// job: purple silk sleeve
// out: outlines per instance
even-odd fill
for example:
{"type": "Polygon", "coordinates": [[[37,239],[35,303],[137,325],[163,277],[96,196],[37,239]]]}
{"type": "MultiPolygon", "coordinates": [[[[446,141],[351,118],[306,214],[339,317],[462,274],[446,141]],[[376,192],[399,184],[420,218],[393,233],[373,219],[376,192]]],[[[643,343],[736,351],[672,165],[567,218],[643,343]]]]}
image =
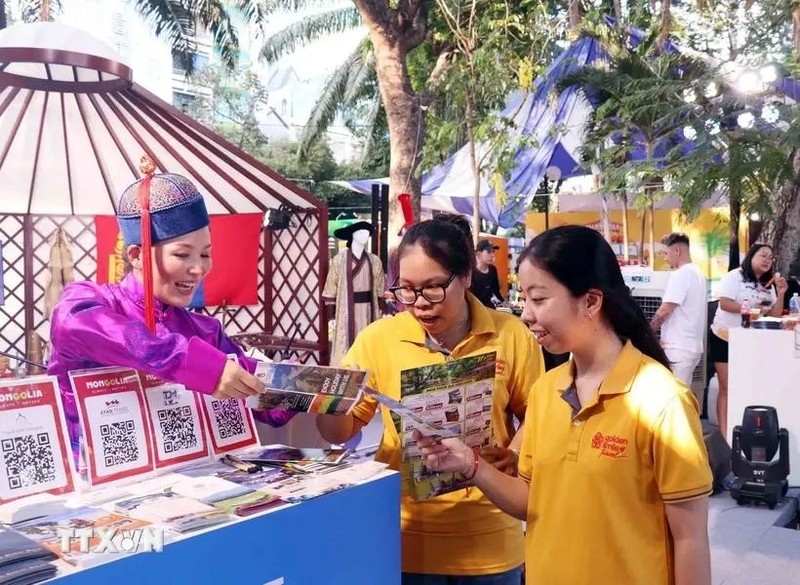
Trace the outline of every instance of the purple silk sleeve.
{"type": "Polygon", "coordinates": [[[225,364],[226,354],[212,344],[217,341],[206,323],[194,324],[188,311],[174,310],[157,321],[155,334],[149,331],[142,321],[131,317],[125,307],[114,307],[125,300],[105,298],[92,283],[75,283],[65,289],[53,315],[51,329],[51,340],[59,360],[71,364],[86,362],[90,364],[124,366],[146,371],[162,378],[184,384],[187,388],[207,394],[212,394],[225,364]]]}
{"type": "MultiPolygon", "coordinates": [[[[49,366],[50,373],[58,375],[67,418],[77,425],[77,413],[67,375],[70,370],[111,365],[129,367],[149,372],[166,380],[178,382],[192,390],[207,394],[213,393],[221,375],[228,355],[235,354],[240,364],[252,373],[255,369],[255,361],[245,356],[240,348],[223,331],[221,323],[213,318],[191,313],[182,309],[159,307],[155,335],[143,323],[141,306],[120,290],[87,282],[77,282],[66,287],[54,311],[51,322],[51,339],[53,351],[49,366]]],[[[284,425],[294,416],[293,412],[279,410],[254,412],[257,419],[275,427],[284,425]]]]}

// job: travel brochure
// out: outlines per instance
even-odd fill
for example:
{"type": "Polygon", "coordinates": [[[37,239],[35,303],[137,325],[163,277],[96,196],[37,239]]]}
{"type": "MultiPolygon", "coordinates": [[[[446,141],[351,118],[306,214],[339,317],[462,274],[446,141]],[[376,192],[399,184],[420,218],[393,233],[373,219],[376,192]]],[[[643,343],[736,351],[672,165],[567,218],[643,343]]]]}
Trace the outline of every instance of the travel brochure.
{"type": "Polygon", "coordinates": [[[401,394],[400,407],[393,408],[383,396],[374,395],[376,399],[389,408],[402,445],[401,469],[405,491],[417,502],[466,487],[468,482],[460,473],[443,473],[428,469],[412,435],[415,429],[424,434],[441,438],[457,437],[473,448],[482,448],[490,445],[492,432],[491,425],[492,396],[496,364],[496,353],[492,352],[431,365],[401,371],[401,394]]]}
{"type": "Polygon", "coordinates": [[[366,371],[284,362],[259,362],[256,368],[255,375],[265,386],[267,390],[260,395],[248,398],[247,405],[255,409],[271,409],[275,408],[299,412],[319,414],[348,414],[361,398],[362,388],[366,375],[366,371]]]}

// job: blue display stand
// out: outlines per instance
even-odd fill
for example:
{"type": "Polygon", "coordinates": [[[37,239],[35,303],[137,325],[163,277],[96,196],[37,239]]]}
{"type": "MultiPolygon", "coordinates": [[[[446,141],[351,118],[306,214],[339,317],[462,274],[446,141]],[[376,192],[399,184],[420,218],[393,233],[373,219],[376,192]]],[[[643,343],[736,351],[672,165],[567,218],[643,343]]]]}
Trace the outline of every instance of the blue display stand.
{"type": "Polygon", "coordinates": [[[283,577],[285,585],[330,585],[368,583],[391,585],[400,584],[400,481],[398,473],[392,474],[366,483],[214,529],[165,546],[162,553],[140,553],[55,578],[48,583],[69,585],[165,583],[263,585],[283,577]]]}

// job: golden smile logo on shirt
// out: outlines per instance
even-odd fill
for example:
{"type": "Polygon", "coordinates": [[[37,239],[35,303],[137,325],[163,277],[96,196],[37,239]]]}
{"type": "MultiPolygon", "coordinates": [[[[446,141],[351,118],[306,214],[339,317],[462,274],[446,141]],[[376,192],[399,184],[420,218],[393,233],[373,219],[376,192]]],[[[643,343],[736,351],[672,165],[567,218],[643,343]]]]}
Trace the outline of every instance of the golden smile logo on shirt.
{"type": "Polygon", "coordinates": [[[507,363],[504,359],[498,358],[495,363],[495,367],[496,375],[499,376],[503,375],[506,371],[507,363]]]}
{"type": "Polygon", "coordinates": [[[599,450],[598,457],[606,457],[614,459],[623,457],[628,445],[628,439],[623,437],[608,434],[604,435],[599,431],[592,437],[591,444],[592,449],[599,450]]]}

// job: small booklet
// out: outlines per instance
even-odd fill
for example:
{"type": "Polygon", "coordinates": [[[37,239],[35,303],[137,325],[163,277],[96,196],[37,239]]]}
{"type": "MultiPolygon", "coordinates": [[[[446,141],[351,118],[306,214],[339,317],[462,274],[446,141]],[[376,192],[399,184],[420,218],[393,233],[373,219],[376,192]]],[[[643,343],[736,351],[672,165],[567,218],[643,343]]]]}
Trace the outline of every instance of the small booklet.
{"type": "Polygon", "coordinates": [[[213,503],[214,507],[226,513],[242,517],[248,516],[262,511],[276,507],[284,503],[278,496],[262,492],[253,491],[240,496],[218,501],[213,503]]]}
{"type": "Polygon", "coordinates": [[[5,524],[14,524],[46,516],[61,514],[67,511],[67,498],[53,495],[49,493],[45,492],[17,499],[4,504],[0,504],[0,523],[5,524]]]}
{"type": "Polygon", "coordinates": [[[115,531],[113,541],[118,551],[124,551],[120,543],[122,538],[131,531],[149,526],[151,522],[138,518],[133,518],[98,508],[85,507],[73,510],[57,516],[50,516],[15,525],[13,529],[37,542],[41,546],[57,555],[70,564],[81,567],[87,567],[114,559],[115,555],[93,552],[100,543],[101,539],[97,531],[102,528],[115,531]],[[62,551],[62,534],[69,529],[81,529],[90,528],[95,529],[95,534],[89,538],[89,552],[81,552],[79,538],[71,538],[69,551],[62,551]]]}
{"type": "Polygon", "coordinates": [[[281,445],[277,445],[257,450],[253,450],[239,455],[240,459],[258,463],[309,463],[314,462],[335,465],[343,461],[349,454],[348,449],[336,448],[323,449],[311,448],[297,448],[281,445]]]}
{"type": "Polygon", "coordinates": [[[277,409],[319,414],[348,414],[361,398],[361,388],[366,376],[366,371],[321,366],[290,363],[259,362],[254,375],[266,386],[266,392],[247,398],[247,406],[256,410],[277,409]]]}
{"type": "Polygon", "coordinates": [[[17,563],[21,561],[36,559],[52,560],[57,556],[51,551],[41,546],[35,541],[20,533],[10,530],[0,528],[0,567],[4,567],[8,565],[17,563]]]}
{"type": "Polygon", "coordinates": [[[32,585],[52,578],[56,575],[58,568],[53,564],[41,559],[28,559],[1,566],[0,567],[0,585],[32,585]]]}
{"type": "Polygon", "coordinates": [[[166,491],[149,494],[116,502],[114,506],[116,512],[125,514],[131,517],[155,523],[162,524],[168,529],[177,532],[182,533],[214,525],[228,521],[230,517],[225,513],[209,505],[200,502],[194,499],[175,494],[168,489],[166,491]]]}

